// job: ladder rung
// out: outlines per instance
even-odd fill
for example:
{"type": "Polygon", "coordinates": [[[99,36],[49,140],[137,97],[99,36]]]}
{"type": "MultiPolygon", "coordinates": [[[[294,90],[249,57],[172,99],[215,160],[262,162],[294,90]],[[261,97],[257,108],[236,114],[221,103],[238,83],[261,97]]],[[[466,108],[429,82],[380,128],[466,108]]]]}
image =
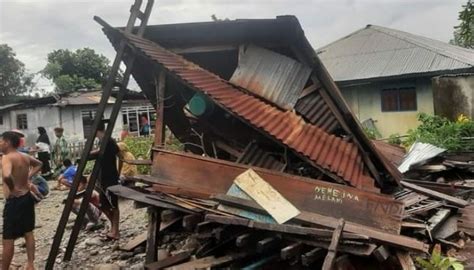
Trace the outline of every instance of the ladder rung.
{"type": "Polygon", "coordinates": [[[145,15],[142,11],[138,11],[137,15],[137,19],[138,17],[141,21],[142,20],[145,18],[145,15]]]}

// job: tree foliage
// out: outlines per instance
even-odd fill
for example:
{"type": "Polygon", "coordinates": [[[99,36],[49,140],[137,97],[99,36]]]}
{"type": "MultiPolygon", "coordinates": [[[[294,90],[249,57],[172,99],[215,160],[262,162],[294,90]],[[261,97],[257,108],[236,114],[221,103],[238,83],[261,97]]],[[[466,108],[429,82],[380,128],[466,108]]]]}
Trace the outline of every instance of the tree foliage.
{"type": "Polygon", "coordinates": [[[56,88],[56,92],[62,93],[82,89],[92,90],[100,87],[100,86],[108,74],[110,68],[108,59],[104,56],[96,53],[93,49],[88,48],[84,48],[71,51],[67,49],[62,49],[56,50],[48,54],[47,60],[48,60],[47,64],[41,73],[47,78],[50,79],[54,82],[56,88]]]}
{"type": "Polygon", "coordinates": [[[460,25],[453,27],[455,28],[454,35],[454,39],[450,42],[456,45],[467,48],[474,48],[474,3],[470,0],[466,4],[462,6],[463,10],[459,13],[459,17],[460,25]]]}
{"type": "Polygon", "coordinates": [[[9,97],[19,95],[29,94],[33,90],[34,86],[33,79],[33,75],[26,73],[24,64],[16,58],[16,55],[12,48],[5,44],[0,44],[0,97],[9,97]]]}
{"type": "Polygon", "coordinates": [[[419,113],[418,120],[422,123],[415,129],[408,131],[408,138],[404,143],[407,147],[417,141],[425,143],[429,143],[433,145],[455,151],[462,150],[466,151],[470,150],[474,150],[474,145],[470,141],[465,139],[474,137],[474,122],[466,117],[461,115],[456,121],[451,121],[445,118],[438,116],[429,115],[425,113],[419,113]]]}

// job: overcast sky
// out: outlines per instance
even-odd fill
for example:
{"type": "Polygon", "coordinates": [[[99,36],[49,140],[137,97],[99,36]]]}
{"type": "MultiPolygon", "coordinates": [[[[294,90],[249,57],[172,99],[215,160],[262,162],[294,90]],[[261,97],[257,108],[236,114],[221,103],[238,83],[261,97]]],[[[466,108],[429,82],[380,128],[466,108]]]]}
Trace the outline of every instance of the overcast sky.
{"type": "MultiPolygon", "coordinates": [[[[213,13],[219,18],[237,19],[242,18],[273,18],[278,15],[296,15],[301,23],[314,48],[320,47],[367,25],[372,24],[393,28],[447,42],[451,39],[454,25],[458,24],[457,19],[461,6],[468,0],[156,0],[149,24],[178,23],[182,22],[209,21],[213,13]]],[[[37,72],[45,66],[47,53],[55,49],[65,48],[72,49],[89,47],[113,60],[115,53],[110,44],[101,31],[99,25],[93,21],[92,16],[98,15],[114,26],[123,26],[129,15],[129,8],[134,0],[0,0],[0,43],[6,43],[13,48],[20,60],[24,62],[29,72],[37,72]]],[[[38,85],[48,89],[49,82],[41,80],[38,85]]]]}

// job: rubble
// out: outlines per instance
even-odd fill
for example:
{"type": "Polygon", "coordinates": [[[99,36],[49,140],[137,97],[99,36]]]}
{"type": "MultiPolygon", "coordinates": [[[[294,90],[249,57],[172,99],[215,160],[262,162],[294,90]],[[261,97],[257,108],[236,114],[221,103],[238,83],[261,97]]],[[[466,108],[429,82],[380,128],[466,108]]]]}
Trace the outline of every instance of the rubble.
{"type": "MultiPolygon", "coordinates": [[[[472,179],[472,161],[429,145],[415,145],[402,161],[396,149],[370,141],[343,99],[339,90],[314,52],[296,18],[291,16],[282,16],[275,19],[169,25],[148,27],[145,36],[143,25],[135,32],[130,28],[113,28],[100,18],[95,17],[118,53],[117,57],[127,65],[127,77],[131,73],[149,99],[157,108],[155,140],[151,150],[151,174],[132,177],[125,180],[143,183],[138,187],[113,186],[108,189],[120,197],[135,201],[138,207],[148,207],[148,226],[146,234],[137,236],[121,248],[120,254],[105,250],[104,261],[127,261],[129,268],[144,263],[146,269],[259,268],[339,268],[412,269],[416,258],[426,257],[435,244],[441,244],[444,253],[456,257],[471,245],[472,227],[472,186],[466,185],[457,172],[472,179]],[[165,125],[184,146],[183,153],[164,150],[165,125]],[[256,61],[267,67],[292,66],[299,70],[309,70],[305,76],[295,76],[277,69],[259,69],[256,61]],[[250,52],[265,51],[252,61],[241,55],[250,52]],[[145,253],[135,252],[145,244],[145,253]]],[[[71,254],[76,240],[71,238],[65,254],[71,254]]],[[[91,238],[85,245],[101,245],[91,238]]],[[[54,241],[60,242],[62,235],[60,230],[54,241]]],[[[135,5],[131,16],[138,16],[135,5]]],[[[52,258],[58,245],[53,245],[52,258]]]]}

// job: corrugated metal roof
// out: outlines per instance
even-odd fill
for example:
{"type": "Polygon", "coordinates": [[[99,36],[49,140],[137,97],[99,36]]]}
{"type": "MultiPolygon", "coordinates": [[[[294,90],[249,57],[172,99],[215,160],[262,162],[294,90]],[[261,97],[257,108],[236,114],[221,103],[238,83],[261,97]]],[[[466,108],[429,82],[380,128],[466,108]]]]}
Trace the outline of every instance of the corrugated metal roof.
{"type": "MultiPolygon", "coordinates": [[[[81,92],[77,91],[79,92],[74,92],[65,96],[61,97],[60,99],[55,105],[61,106],[72,105],[90,105],[99,104],[101,98],[102,92],[103,91],[95,91],[81,92]]],[[[113,104],[115,102],[115,98],[111,97],[110,97],[108,101],[109,104],[113,104]]]]}
{"type": "Polygon", "coordinates": [[[324,100],[317,89],[311,93],[299,99],[294,109],[308,121],[313,124],[330,133],[338,127],[340,126],[334,114],[330,109],[328,105],[324,100]]]}
{"type": "Polygon", "coordinates": [[[393,164],[397,166],[399,166],[402,162],[406,152],[404,148],[400,146],[391,144],[383,141],[376,140],[372,140],[372,142],[375,146],[378,151],[382,154],[393,164]]]}
{"type": "Polygon", "coordinates": [[[239,47],[239,60],[238,65],[229,82],[242,87],[274,103],[280,107],[288,110],[293,108],[297,101],[300,94],[308,79],[311,72],[310,68],[288,57],[263,48],[251,45],[243,45],[239,47]]]}
{"type": "Polygon", "coordinates": [[[412,74],[441,72],[470,69],[474,70],[474,50],[463,48],[439,41],[401,31],[373,25],[368,26],[317,50],[320,58],[335,81],[347,81],[412,74]]]}
{"type": "Polygon", "coordinates": [[[207,95],[223,108],[244,120],[252,126],[304,156],[331,175],[331,173],[349,182],[354,186],[369,189],[374,187],[374,179],[369,176],[363,162],[362,157],[356,145],[340,137],[329,134],[320,128],[311,124],[306,123],[302,118],[291,111],[284,111],[240,90],[235,86],[227,81],[187,60],[181,56],[171,52],[148,40],[119,32],[128,39],[129,43],[139,50],[152,60],[160,64],[169,72],[188,86],[207,95]]]}
{"type": "Polygon", "coordinates": [[[7,110],[22,104],[23,103],[15,103],[11,104],[8,104],[0,106],[0,112],[6,110],[7,110]]]}
{"type": "Polygon", "coordinates": [[[400,172],[404,173],[408,171],[412,165],[422,163],[420,162],[426,161],[446,151],[446,149],[440,148],[430,144],[417,142],[411,146],[409,151],[398,168],[400,172]]]}

